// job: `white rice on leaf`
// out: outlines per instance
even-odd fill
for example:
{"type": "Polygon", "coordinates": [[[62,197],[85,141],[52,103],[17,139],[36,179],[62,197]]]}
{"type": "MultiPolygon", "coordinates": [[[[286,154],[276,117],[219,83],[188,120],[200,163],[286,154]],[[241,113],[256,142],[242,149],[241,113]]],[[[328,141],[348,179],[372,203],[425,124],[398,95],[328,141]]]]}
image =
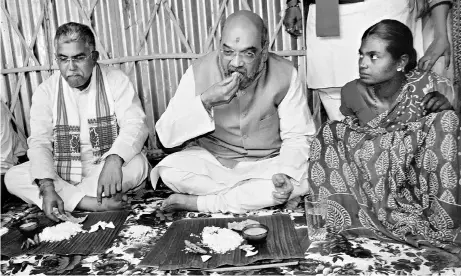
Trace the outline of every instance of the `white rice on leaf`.
{"type": "Polygon", "coordinates": [[[69,239],[77,234],[81,232],[87,232],[82,229],[82,225],[77,223],[70,222],[69,220],[65,222],[61,223],[51,227],[46,227],[39,235],[39,240],[42,242],[55,242],[69,239]]]}
{"type": "Polygon", "coordinates": [[[204,227],[202,234],[202,243],[213,251],[217,253],[222,254],[235,249],[239,247],[244,240],[238,233],[229,229],[211,226],[212,227],[204,227]]]}

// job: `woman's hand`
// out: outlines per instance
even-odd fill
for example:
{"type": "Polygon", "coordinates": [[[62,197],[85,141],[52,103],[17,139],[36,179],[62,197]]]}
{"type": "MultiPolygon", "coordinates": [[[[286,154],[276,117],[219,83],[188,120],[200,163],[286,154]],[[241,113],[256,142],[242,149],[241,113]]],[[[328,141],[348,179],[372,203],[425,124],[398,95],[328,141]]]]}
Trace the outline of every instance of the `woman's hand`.
{"type": "Polygon", "coordinates": [[[452,110],[453,108],[447,98],[439,92],[438,91],[434,91],[429,93],[425,95],[421,103],[421,105],[426,109],[427,113],[431,113],[438,112],[445,110],[452,110]]]}
{"type": "Polygon", "coordinates": [[[451,54],[450,44],[446,36],[443,36],[439,38],[436,37],[425,52],[424,56],[419,60],[418,65],[419,69],[427,72],[427,71],[431,70],[434,65],[442,55],[445,59],[445,68],[448,68],[450,64],[450,60],[451,54]]]}
{"type": "Polygon", "coordinates": [[[286,9],[283,23],[288,33],[293,36],[296,37],[300,36],[302,33],[302,16],[300,8],[297,6],[293,7],[290,7],[286,9]]]}

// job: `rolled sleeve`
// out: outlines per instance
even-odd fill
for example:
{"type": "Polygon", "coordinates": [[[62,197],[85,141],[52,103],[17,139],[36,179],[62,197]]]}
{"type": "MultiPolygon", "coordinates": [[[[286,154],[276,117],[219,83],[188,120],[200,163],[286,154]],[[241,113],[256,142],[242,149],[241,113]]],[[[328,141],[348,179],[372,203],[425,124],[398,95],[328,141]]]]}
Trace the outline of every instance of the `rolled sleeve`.
{"type": "Polygon", "coordinates": [[[203,105],[200,95],[196,95],[195,86],[195,82],[192,67],[186,71],[181,80],[175,95],[171,100],[166,110],[157,123],[156,128],[158,136],[161,142],[165,147],[170,148],[179,146],[188,141],[201,135],[205,134],[214,130],[215,126],[213,116],[213,109],[210,114],[203,105]]]}

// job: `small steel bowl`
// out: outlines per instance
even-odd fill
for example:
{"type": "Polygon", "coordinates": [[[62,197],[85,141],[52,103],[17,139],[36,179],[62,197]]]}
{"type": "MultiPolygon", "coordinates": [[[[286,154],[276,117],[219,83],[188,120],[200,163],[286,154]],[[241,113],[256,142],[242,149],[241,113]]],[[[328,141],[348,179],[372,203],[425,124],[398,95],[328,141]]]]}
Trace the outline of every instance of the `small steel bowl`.
{"type": "Polygon", "coordinates": [[[39,223],[38,219],[34,218],[25,218],[27,219],[23,219],[19,222],[18,227],[20,231],[27,232],[33,231],[39,227],[39,223]]]}
{"type": "Polygon", "coordinates": [[[245,226],[242,230],[242,235],[244,239],[251,243],[258,243],[263,242],[266,240],[269,230],[269,229],[266,225],[260,224],[252,224],[245,226]]]}
{"type": "Polygon", "coordinates": [[[17,228],[24,236],[29,237],[33,237],[36,233],[40,231],[40,229],[39,220],[36,218],[27,218],[20,220],[17,225],[17,228]]]}

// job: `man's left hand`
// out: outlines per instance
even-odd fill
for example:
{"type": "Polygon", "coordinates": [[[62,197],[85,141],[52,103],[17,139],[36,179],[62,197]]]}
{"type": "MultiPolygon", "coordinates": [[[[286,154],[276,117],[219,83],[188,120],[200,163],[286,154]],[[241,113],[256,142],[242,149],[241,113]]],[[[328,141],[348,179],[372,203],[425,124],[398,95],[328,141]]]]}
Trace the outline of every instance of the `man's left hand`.
{"type": "Polygon", "coordinates": [[[439,92],[438,91],[434,91],[429,93],[425,95],[421,103],[422,107],[423,106],[427,113],[431,113],[438,112],[445,110],[451,110],[452,108],[451,104],[450,103],[446,97],[439,92]]]}
{"type": "Polygon", "coordinates": [[[102,194],[104,193],[105,196],[108,197],[114,196],[122,191],[122,179],[123,181],[122,169],[123,159],[117,155],[113,154],[108,156],[105,161],[103,168],[100,174],[98,182],[97,195],[97,200],[100,205],[102,202],[102,194]]]}
{"type": "Polygon", "coordinates": [[[285,174],[279,173],[274,175],[273,174],[272,180],[276,191],[274,193],[273,191],[273,196],[277,204],[282,204],[288,201],[294,188],[292,183],[290,177],[285,174]]]}

